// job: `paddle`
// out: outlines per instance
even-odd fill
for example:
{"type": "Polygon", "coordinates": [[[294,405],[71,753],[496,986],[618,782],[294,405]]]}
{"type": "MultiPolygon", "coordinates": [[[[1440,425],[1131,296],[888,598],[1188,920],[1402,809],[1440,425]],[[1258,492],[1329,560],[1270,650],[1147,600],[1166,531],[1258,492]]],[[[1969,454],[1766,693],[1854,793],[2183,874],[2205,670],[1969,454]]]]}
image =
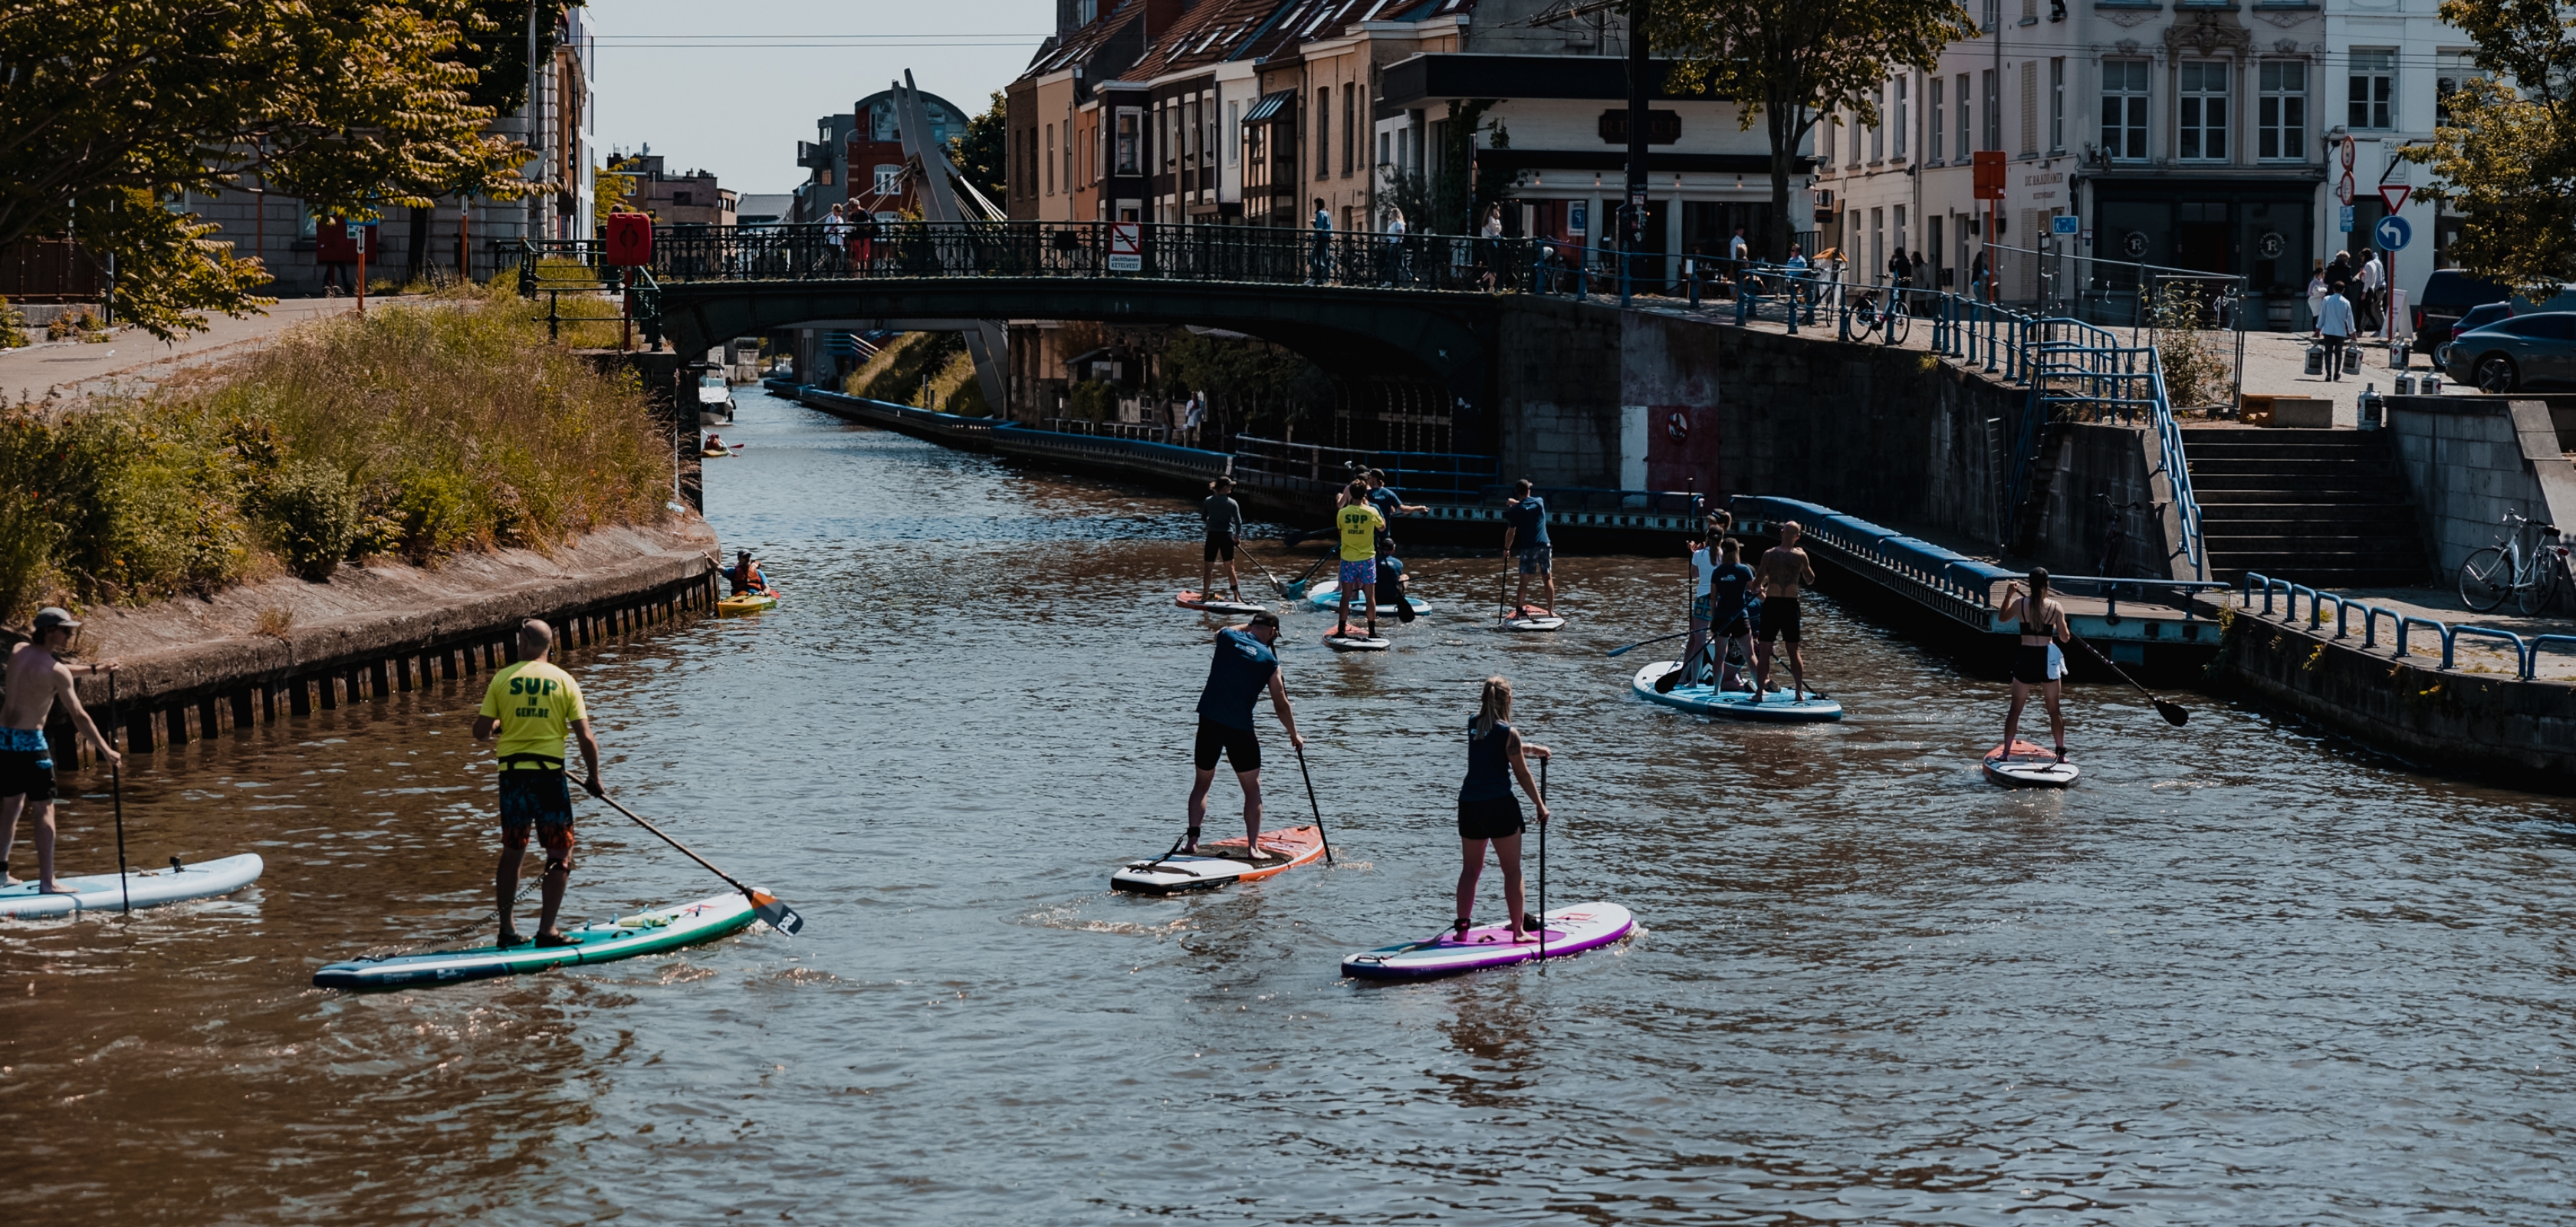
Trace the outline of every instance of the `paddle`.
{"type": "MultiPolygon", "coordinates": [[[[111,761],[111,775],[123,913],[131,916],[130,879],[128,875],[124,829],[122,819],[121,759],[111,761]]],[[[112,668],[108,673],[108,684],[110,707],[110,726],[112,730],[122,730],[116,694],[115,674],[112,668]]]]}
{"type": "Polygon", "coordinates": [[[749,887],[725,872],[639,815],[628,809],[601,790],[590,788],[593,795],[704,867],[745,895],[759,918],[783,934],[791,936],[801,931],[804,923],[800,915],[773,896],[749,887]]]}
{"type": "Polygon", "coordinates": [[[1508,595],[1510,567],[1509,552],[1505,551],[1503,564],[1498,574],[1497,607],[1497,625],[1499,629],[1508,619],[1508,595]]]}
{"type": "Polygon", "coordinates": [[[1282,596],[1291,600],[1304,598],[1310,586],[1310,580],[1316,570],[1323,566],[1325,562],[1337,556],[1337,550],[1332,550],[1317,558],[1297,580],[1291,582],[1282,589],[1282,596]]]}
{"type": "Polygon", "coordinates": [[[2175,703],[2160,698],[2137,681],[2080,636],[2074,636],[2070,631],[2070,639],[2074,642],[2080,644],[2096,659],[2111,669],[2131,685],[2147,695],[2160,715],[2170,724],[2177,727],[2186,725],[2189,715],[2188,710],[2175,703]]]}
{"type": "Polygon", "coordinates": [[[1617,657],[1638,648],[1687,636],[1690,632],[1685,631],[1664,635],[1611,650],[1605,654],[1610,657],[1617,657]]]}
{"type": "Polygon", "coordinates": [[[1311,779],[1311,775],[1301,746],[1295,748],[1310,800],[1310,808],[1313,813],[1326,860],[1328,865],[1333,863],[1332,854],[1311,779]]]}
{"type": "MultiPolygon", "coordinates": [[[[1540,823],[1539,846],[1539,957],[1542,973],[1545,965],[1545,943],[1547,932],[1546,885],[1546,836],[1548,823],[1544,820],[1540,823]]],[[[1542,756],[1540,770],[1540,794],[1538,801],[1543,804],[1547,790],[1546,781],[1548,758],[1542,756]]]]}
{"type": "Polygon", "coordinates": [[[1283,597],[1289,596],[1286,587],[1259,560],[1252,558],[1248,547],[1240,551],[1244,557],[1251,560],[1257,569],[1261,570],[1265,578],[1269,580],[1275,593],[1283,597]]]}

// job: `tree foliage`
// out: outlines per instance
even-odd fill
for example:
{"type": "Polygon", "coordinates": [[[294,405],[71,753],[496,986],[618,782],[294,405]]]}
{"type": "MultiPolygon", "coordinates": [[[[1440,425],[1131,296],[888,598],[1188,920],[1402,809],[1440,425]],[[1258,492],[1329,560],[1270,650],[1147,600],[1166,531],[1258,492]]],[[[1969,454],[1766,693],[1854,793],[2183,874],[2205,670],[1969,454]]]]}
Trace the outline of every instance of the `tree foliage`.
{"type": "Polygon", "coordinates": [[[998,205],[1005,201],[1008,176],[1008,140],[1005,96],[996,90],[990,96],[990,105],[984,113],[970,117],[964,131],[949,140],[948,156],[957,172],[998,205]]]}
{"type": "MultiPolygon", "coordinates": [[[[0,242],[69,229],[94,258],[115,257],[120,314],[162,338],[203,328],[203,311],[244,314],[266,303],[252,292],[268,278],[256,261],[235,257],[204,222],[167,204],[222,191],[251,172],[318,212],[363,218],[455,189],[508,200],[525,193],[523,145],[483,131],[498,109],[474,98],[483,70],[505,40],[470,0],[13,0],[0,8],[0,242]]],[[[525,89],[524,25],[519,29],[519,91],[525,89]]]]}
{"type": "Polygon", "coordinates": [[[2564,283],[2576,280],[2576,11],[2552,0],[2444,0],[2440,10],[2445,21],[2468,34],[2475,46],[2474,63],[2489,76],[2466,80],[2446,99],[2450,122],[2438,128],[2431,145],[2406,148],[2401,156],[2433,168],[2434,182],[2421,193],[2463,214],[2462,236],[2448,250],[2454,261],[2472,274],[2545,302],[2564,283]]]}
{"type": "Polygon", "coordinates": [[[1784,257],[1790,233],[1789,188],[1799,147],[1822,116],[1847,109],[1864,125],[1879,122],[1874,94],[1899,68],[1933,70],[1946,44],[1976,36],[1975,24],[1957,0],[1658,0],[1647,28],[1653,48],[1676,61],[1667,88],[1680,93],[1708,93],[1738,102],[1741,126],[1748,131],[1757,119],[1765,122],[1770,145],[1773,194],[1772,232],[1762,245],[1769,257],[1784,257]]]}

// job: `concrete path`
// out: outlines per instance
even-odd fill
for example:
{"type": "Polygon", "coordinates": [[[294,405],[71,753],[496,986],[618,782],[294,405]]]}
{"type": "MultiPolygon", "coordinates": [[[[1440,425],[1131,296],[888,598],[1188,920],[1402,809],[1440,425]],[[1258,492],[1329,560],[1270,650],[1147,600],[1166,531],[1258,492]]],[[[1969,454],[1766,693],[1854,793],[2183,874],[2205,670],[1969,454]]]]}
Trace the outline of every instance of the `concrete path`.
{"type": "MultiPolygon", "coordinates": [[[[54,391],[67,397],[125,387],[147,387],[181,368],[200,362],[249,353],[296,324],[353,310],[355,301],[345,298],[282,299],[264,314],[246,318],[210,317],[208,330],[167,345],[134,328],[119,328],[106,343],[58,342],[0,351],[0,398],[12,403],[25,399],[40,400],[54,391]]],[[[379,297],[372,302],[397,301],[379,297]]]]}
{"type": "MultiPolygon", "coordinates": [[[[2512,632],[2527,639],[2539,635],[2576,635],[2576,613],[2564,600],[2536,616],[2521,616],[2510,604],[2489,614],[2472,613],[2461,603],[2456,590],[2421,588],[2355,588],[2337,593],[2347,599],[2369,604],[2389,613],[2428,619],[2454,626],[2476,626],[2512,632]]],[[[2455,668],[2463,672],[2512,676],[2518,672],[2518,661],[2510,643],[2483,636],[2461,636],[2455,641],[2455,668]]],[[[2535,675],[2538,680],[2576,682],[2576,645],[2551,644],[2538,655],[2535,675]]],[[[2440,640],[2428,630],[2420,628],[2410,633],[2409,655],[2429,657],[2428,665],[2439,663],[2440,640]]],[[[2377,651],[2384,656],[2392,649],[2394,630],[2389,618],[2381,617],[2376,630],[2377,651]]],[[[2356,645],[2363,636],[2362,612],[2356,609],[2346,614],[2346,631],[2356,645]]],[[[2249,603],[2239,591],[2227,594],[2228,605],[2260,611],[2262,600],[2258,592],[2249,603]]],[[[2333,634],[2335,607],[2327,604],[2323,620],[2324,634],[2333,634]]],[[[2274,617],[2284,612],[2281,596],[2274,596],[2274,617]]],[[[2304,603],[2300,611],[2302,624],[2310,621],[2304,603]]]]}

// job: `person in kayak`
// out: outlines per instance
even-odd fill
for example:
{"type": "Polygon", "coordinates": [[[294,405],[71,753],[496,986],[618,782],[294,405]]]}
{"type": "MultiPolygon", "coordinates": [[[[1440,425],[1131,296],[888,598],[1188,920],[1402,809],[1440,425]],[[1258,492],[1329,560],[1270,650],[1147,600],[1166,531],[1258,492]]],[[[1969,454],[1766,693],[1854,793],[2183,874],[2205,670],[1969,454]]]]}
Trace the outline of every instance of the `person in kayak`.
{"type": "Polygon", "coordinates": [[[513,898],[532,829],[546,854],[540,922],[533,942],[539,948],[574,944],[558,929],[558,916],[573,862],[573,817],[565,773],[564,747],[568,735],[576,740],[587,772],[583,787],[594,796],[602,795],[598,745],[578,686],[568,673],[548,661],[554,633],[544,620],[528,619],[517,630],[518,661],[497,671],[488,687],[472,729],[475,741],[495,741],[502,850],[495,873],[500,947],[524,942],[512,922],[513,898]]]}
{"type": "Polygon", "coordinates": [[[2066,762],[2065,728],[2061,702],[2064,661],[2058,645],[2071,640],[2071,630],[2063,606],[2049,594],[2049,573],[2042,567],[2029,571],[2027,589],[2018,581],[2008,584],[1996,619],[1998,623],[2018,623],[2021,629],[2012,669],[2011,701],[2005,724],[2004,749],[2008,757],[2017,739],[2020,720],[2033,687],[2040,687],[2049,716],[2056,762],[2066,762]]]}
{"type": "Polygon", "coordinates": [[[749,550],[738,551],[737,560],[734,566],[724,571],[730,585],[730,596],[756,595],[773,595],[765,580],[765,576],[749,550]]]}
{"type": "Polygon", "coordinates": [[[1756,568],[1756,582],[1762,600],[1758,642],[1756,648],[1753,702],[1761,702],[1767,693],[1770,672],[1775,656],[1774,640],[1785,642],[1793,684],[1793,701],[1804,702],[1802,636],[1800,597],[1803,587],[1816,582],[1810,558],[1797,544],[1804,532],[1796,521],[1784,521],[1780,527],[1780,544],[1765,552],[1756,568]]]}
{"type": "Polygon", "coordinates": [[[1275,714],[1287,732],[1293,748],[1302,750],[1303,738],[1298,734],[1274,648],[1281,630],[1277,616],[1267,611],[1253,614],[1246,624],[1217,631],[1212,662],[1197,708],[1198,720],[1194,748],[1195,776],[1188,802],[1184,852],[1197,852],[1216,766],[1222,756],[1236,772],[1243,794],[1248,856],[1258,859],[1262,803],[1259,778],[1261,755],[1252,714],[1253,705],[1266,688],[1275,714]]]}
{"type": "Polygon", "coordinates": [[[1213,594],[1210,586],[1216,564],[1223,561],[1232,601],[1241,602],[1241,594],[1235,559],[1244,518],[1240,506],[1231,495],[1234,483],[1230,477],[1219,477],[1210,482],[1208,496],[1203,500],[1202,513],[1205,530],[1202,582],[1198,590],[1204,600],[1213,594]]]}
{"type": "Polygon", "coordinates": [[[1349,637],[1348,616],[1355,590],[1362,595],[1369,639],[1377,638],[1375,615],[1377,604],[1376,533],[1385,526],[1385,520],[1369,502],[1365,483],[1354,479],[1339,496],[1335,522],[1341,544],[1336,637],[1349,637]]]}
{"type": "Polygon", "coordinates": [[[113,672],[118,666],[113,660],[74,666],[66,661],[82,623],[57,606],[38,611],[30,640],[12,646],[0,686],[0,802],[0,884],[17,885],[23,880],[7,874],[7,860],[22,811],[30,818],[37,856],[39,892],[51,894],[77,893],[56,879],[55,762],[43,729],[59,701],[81,737],[93,745],[107,764],[122,760],[79,701],[74,686],[75,670],[90,676],[113,672]]]}
{"type": "Polygon", "coordinates": [[[1547,513],[1543,499],[1533,494],[1534,483],[1523,478],[1516,483],[1514,495],[1505,501],[1504,519],[1506,526],[1504,546],[1507,557],[1518,557],[1520,579],[1512,610],[1513,615],[1550,615],[1555,603],[1556,591],[1552,573],[1552,548],[1547,527],[1547,513]],[[1541,578],[1546,604],[1535,608],[1526,605],[1526,596],[1532,575],[1541,578]]]}
{"type": "Polygon", "coordinates": [[[1468,769],[1458,796],[1458,827],[1463,857],[1456,897],[1454,935],[1462,940],[1471,928],[1476,891],[1489,842],[1503,871],[1505,900],[1514,942],[1536,941],[1525,913],[1520,841],[1526,822],[1510,785],[1514,775],[1531,798],[1538,823],[1545,825],[1551,813],[1535,784],[1527,760],[1531,755],[1544,760],[1551,755],[1546,747],[1524,742],[1511,720],[1513,691],[1509,680],[1496,674],[1484,680],[1479,711],[1468,723],[1468,769]]]}
{"type": "Polygon", "coordinates": [[[1389,484],[1383,471],[1371,467],[1363,475],[1369,503],[1387,524],[1376,536],[1376,554],[1377,582],[1399,608],[1400,616],[1410,619],[1410,604],[1405,588],[1404,566],[1400,560],[1392,557],[1395,546],[1391,525],[1397,516],[1422,514],[1428,510],[1427,506],[1406,504],[1389,484]]]}

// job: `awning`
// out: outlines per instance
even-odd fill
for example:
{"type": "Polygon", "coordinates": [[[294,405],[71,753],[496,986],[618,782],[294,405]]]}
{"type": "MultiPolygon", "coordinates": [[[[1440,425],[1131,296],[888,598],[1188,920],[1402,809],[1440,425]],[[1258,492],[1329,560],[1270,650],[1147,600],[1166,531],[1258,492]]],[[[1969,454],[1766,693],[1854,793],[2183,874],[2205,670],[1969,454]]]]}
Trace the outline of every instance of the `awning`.
{"type": "Polygon", "coordinates": [[[1241,122],[1246,126],[1272,122],[1280,119],[1294,100],[1298,91],[1291,89],[1264,94],[1244,115],[1241,122]]]}

